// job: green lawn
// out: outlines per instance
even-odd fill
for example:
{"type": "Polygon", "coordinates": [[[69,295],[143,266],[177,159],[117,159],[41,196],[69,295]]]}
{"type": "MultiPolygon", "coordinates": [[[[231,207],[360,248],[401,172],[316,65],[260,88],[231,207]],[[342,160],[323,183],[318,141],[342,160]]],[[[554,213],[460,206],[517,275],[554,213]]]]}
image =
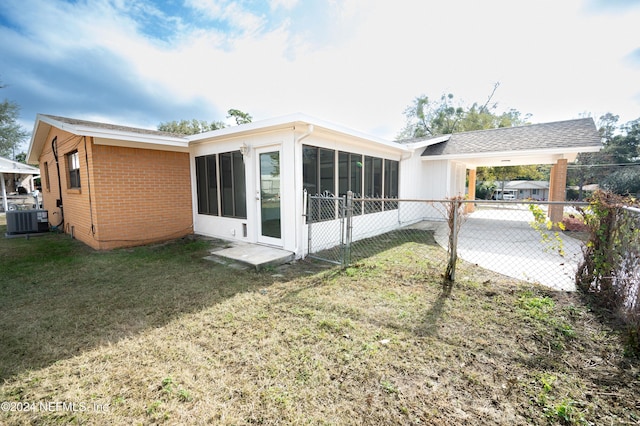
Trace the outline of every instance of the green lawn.
{"type": "Polygon", "coordinates": [[[458,282],[449,290],[441,282],[446,254],[436,245],[404,241],[344,271],[318,263],[302,262],[260,272],[238,270],[202,259],[215,242],[189,238],[157,246],[97,253],[65,235],[48,234],[39,238],[0,239],[0,401],[10,402],[0,412],[0,424],[408,424],[634,424],[640,420],[638,362],[624,358],[621,338],[575,294],[555,293],[499,276],[462,262],[457,272],[458,282]]]}

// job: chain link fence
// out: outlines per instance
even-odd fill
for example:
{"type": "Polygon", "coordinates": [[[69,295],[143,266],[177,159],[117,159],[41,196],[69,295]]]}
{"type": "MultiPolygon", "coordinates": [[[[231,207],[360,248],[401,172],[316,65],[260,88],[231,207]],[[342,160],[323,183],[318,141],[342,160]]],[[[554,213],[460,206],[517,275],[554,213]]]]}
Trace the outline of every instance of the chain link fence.
{"type": "Polygon", "coordinates": [[[513,278],[539,283],[558,290],[575,290],[575,274],[582,259],[583,248],[588,234],[585,227],[581,209],[586,208],[588,203],[552,202],[377,199],[309,196],[307,218],[308,228],[308,252],[310,256],[346,266],[406,242],[425,244],[437,244],[464,260],[513,278]],[[457,233],[452,239],[451,230],[457,233]],[[453,209],[451,203],[458,203],[453,209]]]}
{"type": "Polygon", "coordinates": [[[618,252],[623,253],[619,268],[614,274],[614,286],[620,294],[623,309],[628,315],[632,316],[635,323],[640,325],[640,208],[624,207],[622,210],[622,217],[620,225],[621,232],[618,234],[619,247],[618,252]]]}

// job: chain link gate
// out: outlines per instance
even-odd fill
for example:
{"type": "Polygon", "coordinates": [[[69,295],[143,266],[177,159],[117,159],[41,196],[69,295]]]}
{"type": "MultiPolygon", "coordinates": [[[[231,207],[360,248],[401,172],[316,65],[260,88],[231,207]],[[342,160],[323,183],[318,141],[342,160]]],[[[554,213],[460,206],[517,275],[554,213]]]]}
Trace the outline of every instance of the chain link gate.
{"type": "Polygon", "coordinates": [[[350,263],[351,221],[351,201],[353,197],[336,197],[331,194],[325,195],[308,195],[307,200],[307,208],[306,219],[308,227],[308,257],[340,265],[344,267],[350,263]]]}

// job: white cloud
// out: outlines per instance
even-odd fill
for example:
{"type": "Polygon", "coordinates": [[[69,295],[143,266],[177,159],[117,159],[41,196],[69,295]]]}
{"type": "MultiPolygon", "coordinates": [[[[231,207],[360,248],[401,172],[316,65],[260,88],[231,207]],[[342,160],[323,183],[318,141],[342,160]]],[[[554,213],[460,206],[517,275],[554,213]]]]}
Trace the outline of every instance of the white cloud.
{"type": "Polygon", "coordinates": [[[292,9],[298,4],[298,0],[270,0],[269,2],[271,11],[276,9],[281,8],[288,10],[292,9]]]}
{"type": "MultiPolygon", "coordinates": [[[[76,54],[84,49],[103,50],[126,64],[121,71],[150,97],[151,101],[174,102],[178,105],[207,101],[211,111],[225,111],[231,107],[245,110],[258,119],[300,111],[381,136],[394,137],[404,123],[402,112],[414,97],[424,93],[435,98],[448,91],[465,102],[483,102],[497,80],[502,83],[494,98],[503,109],[514,108],[533,115],[534,122],[573,118],[585,111],[597,116],[609,111],[621,115],[621,122],[638,118],[640,85],[639,68],[625,58],[638,49],[636,29],[640,16],[638,8],[614,15],[593,13],[579,0],[554,1],[548,0],[526,3],[503,0],[430,2],[371,0],[320,1],[272,0],[264,10],[252,10],[244,3],[219,0],[188,0],[188,5],[207,19],[191,23],[185,16],[173,17],[167,25],[175,31],[169,38],[155,39],[136,18],[141,13],[164,20],[162,11],[150,5],[96,1],[71,5],[65,2],[10,0],[10,8],[25,30],[19,38],[4,29],[2,43],[14,43],[25,55],[46,57],[48,61],[83,61],[76,54]]],[[[220,119],[224,117],[196,117],[203,119],[220,119]]]]}
{"type": "Polygon", "coordinates": [[[222,0],[185,0],[185,5],[205,14],[209,17],[215,19],[219,19],[223,15],[223,11],[226,1],[222,0]]]}

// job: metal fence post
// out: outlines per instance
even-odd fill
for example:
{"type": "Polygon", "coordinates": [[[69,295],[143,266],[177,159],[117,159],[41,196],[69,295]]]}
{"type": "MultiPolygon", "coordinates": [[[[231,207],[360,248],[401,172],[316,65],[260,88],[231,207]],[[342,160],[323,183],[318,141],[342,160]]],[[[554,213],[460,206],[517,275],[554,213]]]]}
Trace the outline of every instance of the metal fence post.
{"type": "Polygon", "coordinates": [[[458,200],[451,200],[452,205],[451,206],[453,210],[452,215],[452,226],[450,240],[451,247],[450,250],[450,257],[449,262],[450,268],[448,268],[449,271],[448,278],[451,282],[455,282],[455,277],[457,258],[458,222],[458,200]]]}
{"type": "Polygon", "coordinates": [[[351,253],[352,231],[353,202],[353,192],[348,190],[346,197],[345,215],[346,225],[343,260],[342,266],[347,267],[351,262],[351,253]]]}
{"type": "Polygon", "coordinates": [[[311,196],[305,188],[304,193],[304,197],[306,205],[306,215],[305,217],[308,228],[308,242],[307,253],[308,255],[312,253],[312,222],[311,218],[313,217],[312,212],[312,201],[311,196]]]}

